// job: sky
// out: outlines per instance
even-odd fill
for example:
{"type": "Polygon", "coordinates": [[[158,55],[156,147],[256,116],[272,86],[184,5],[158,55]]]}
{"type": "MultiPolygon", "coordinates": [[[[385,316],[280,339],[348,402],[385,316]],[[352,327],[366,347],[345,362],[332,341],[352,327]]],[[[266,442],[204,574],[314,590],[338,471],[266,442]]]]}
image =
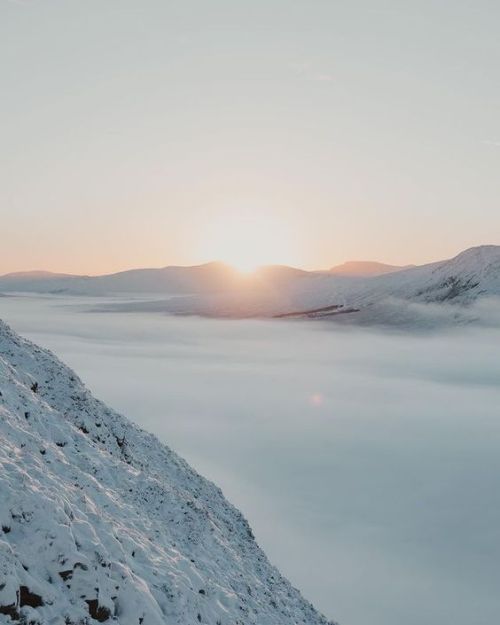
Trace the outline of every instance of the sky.
{"type": "Polygon", "coordinates": [[[135,313],[121,314],[81,312],[96,302],[72,297],[1,297],[0,314],[16,330],[51,349],[80,375],[95,394],[168,444],[203,475],[215,481],[233,504],[243,511],[267,556],[314,605],[339,623],[349,625],[492,625],[498,623],[500,564],[500,419],[499,302],[495,303],[495,327],[460,329],[422,334],[341,328],[334,324],[258,321],[226,321],[135,313]]]}
{"type": "Polygon", "coordinates": [[[500,6],[497,1],[423,0],[376,1],[298,0],[211,1],[121,0],[0,0],[0,71],[2,78],[0,105],[0,201],[1,233],[0,272],[37,269],[95,274],[136,267],[202,263],[217,259],[243,266],[277,263],[320,269],[348,260],[376,260],[396,264],[421,263],[449,257],[472,245],[500,242],[500,175],[500,83],[498,79],[500,6]]]}

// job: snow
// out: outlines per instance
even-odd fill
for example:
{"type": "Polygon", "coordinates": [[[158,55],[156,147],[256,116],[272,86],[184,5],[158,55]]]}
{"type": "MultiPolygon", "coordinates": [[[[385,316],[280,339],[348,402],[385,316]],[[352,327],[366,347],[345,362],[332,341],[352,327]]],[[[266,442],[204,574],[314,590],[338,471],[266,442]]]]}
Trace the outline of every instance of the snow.
{"type": "Polygon", "coordinates": [[[50,353],[19,337],[0,321],[0,528],[0,622],[22,621],[40,625],[113,621],[122,625],[196,624],[231,625],[327,624],[326,620],[273,567],[255,541],[247,521],[224,498],[220,489],[200,476],[166,446],[94,398],[75,374],[50,353]]]}
{"type": "Polygon", "coordinates": [[[186,295],[168,299],[151,299],[144,301],[107,303],[95,306],[93,310],[120,312],[159,312],[233,318],[258,317],[297,317],[331,319],[341,323],[425,328],[478,322],[478,314],[473,304],[500,296],[500,246],[485,246],[465,251],[453,259],[371,277],[333,276],[326,273],[288,275],[286,280],[277,281],[274,274],[248,288],[215,293],[186,295]]]}

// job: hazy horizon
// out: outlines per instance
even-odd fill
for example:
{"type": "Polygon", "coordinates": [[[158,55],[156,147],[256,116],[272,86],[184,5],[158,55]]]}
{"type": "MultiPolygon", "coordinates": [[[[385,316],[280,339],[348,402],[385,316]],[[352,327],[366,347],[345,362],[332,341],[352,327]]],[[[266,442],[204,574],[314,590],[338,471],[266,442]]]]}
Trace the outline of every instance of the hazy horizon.
{"type": "MultiPolygon", "coordinates": [[[[226,261],[219,259],[213,259],[202,263],[190,264],[179,264],[175,263],[156,266],[143,266],[133,265],[128,267],[120,268],[115,271],[107,271],[99,273],[81,272],[83,273],[73,273],[62,269],[50,270],[43,267],[18,269],[18,270],[3,272],[0,267],[0,278],[12,274],[33,274],[40,273],[95,277],[130,271],[139,270],[175,268],[191,268],[214,264],[226,265],[228,268],[237,270],[237,267],[226,261]]],[[[370,263],[404,268],[446,260],[455,256],[466,250],[462,249],[448,257],[443,257],[431,259],[428,263],[410,263],[410,262],[399,264],[381,261],[373,258],[353,258],[345,259],[339,263],[331,264],[325,267],[307,267],[277,263],[258,265],[254,269],[264,268],[267,266],[281,266],[308,271],[325,271],[351,263],[356,264],[370,263]]],[[[500,245],[500,244],[484,243],[474,247],[486,247],[500,245]]]]}

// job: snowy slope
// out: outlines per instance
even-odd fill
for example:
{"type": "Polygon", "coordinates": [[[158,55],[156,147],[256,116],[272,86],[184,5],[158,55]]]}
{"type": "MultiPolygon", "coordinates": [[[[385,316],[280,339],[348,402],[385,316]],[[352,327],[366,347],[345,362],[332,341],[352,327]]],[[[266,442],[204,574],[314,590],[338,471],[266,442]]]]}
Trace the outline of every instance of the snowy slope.
{"type": "Polygon", "coordinates": [[[464,251],[452,259],[406,269],[383,275],[365,278],[332,277],[317,283],[310,296],[311,303],[315,304],[329,296],[331,302],[356,307],[365,307],[391,298],[428,303],[451,302],[466,304],[482,296],[500,296],[500,246],[481,246],[464,251]]]}
{"type": "Polygon", "coordinates": [[[500,246],[481,246],[464,251],[452,259],[408,269],[397,273],[379,277],[364,285],[362,291],[358,290],[355,296],[359,302],[375,300],[391,296],[418,301],[431,302],[455,301],[461,303],[467,303],[482,295],[500,295],[500,246]]]}
{"type": "Polygon", "coordinates": [[[249,526],[240,513],[225,500],[220,490],[195,472],[172,451],[91,396],[76,375],[50,353],[19,337],[0,321],[0,621],[52,625],[114,621],[120,625],[221,624],[290,625],[297,624],[324,625],[328,623],[269,563],[254,540],[249,526]]]}

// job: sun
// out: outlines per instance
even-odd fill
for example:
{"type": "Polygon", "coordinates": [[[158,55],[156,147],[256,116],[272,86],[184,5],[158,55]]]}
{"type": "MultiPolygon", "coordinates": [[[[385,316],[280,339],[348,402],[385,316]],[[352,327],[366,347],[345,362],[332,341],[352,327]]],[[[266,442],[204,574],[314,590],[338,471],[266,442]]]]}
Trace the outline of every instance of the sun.
{"type": "Polygon", "coordinates": [[[237,260],[225,260],[223,261],[235,269],[240,273],[245,274],[251,274],[257,271],[263,264],[256,263],[252,258],[246,259],[242,258],[237,260]]]}
{"type": "Polygon", "coordinates": [[[293,238],[288,224],[275,216],[263,211],[243,211],[233,210],[218,214],[207,222],[203,232],[202,248],[204,257],[208,260],[219,260],[233,267],[243,274],[249,274],[255,271],[261,266],[279,264],[294,264],[293,255],[293,238]]]}

